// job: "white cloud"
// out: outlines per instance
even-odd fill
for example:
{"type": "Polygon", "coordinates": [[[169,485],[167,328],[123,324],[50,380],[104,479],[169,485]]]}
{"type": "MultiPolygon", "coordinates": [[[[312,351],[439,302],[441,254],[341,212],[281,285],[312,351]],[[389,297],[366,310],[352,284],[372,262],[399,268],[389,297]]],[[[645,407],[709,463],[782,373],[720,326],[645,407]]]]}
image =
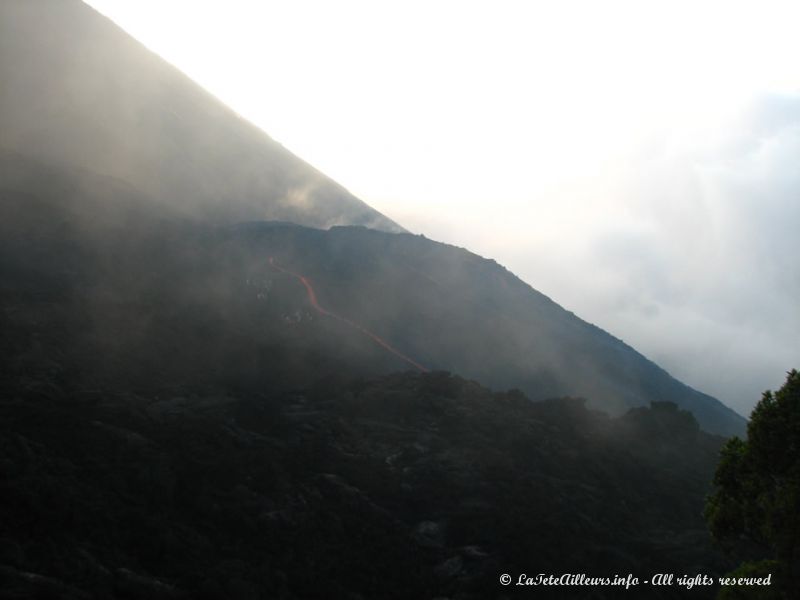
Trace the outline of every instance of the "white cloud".
{"type": "MultiPolygon", "coordinates": [[[[549,249],[550,264],[545,266],[551,294],[584,316],[619,335],[683,380],[719,397],[746,414],[765,388],[779,386],[785,371],[800,364],[800,239],[797,235],[800,212],[800,96],[763,97],[723,131],[735,133],[715,136],[710,131],[702,144],[683,142],[633,155],[614,187],[595,190],[605,197],[608,210],[625,218],[576,227],[573,239],[549,249]]],[[[524,274],[535,283],[542,259],[536,260],[524,274]]],[[[525,265],[524,255],[513,259],[516,264],[525,265]]]]}

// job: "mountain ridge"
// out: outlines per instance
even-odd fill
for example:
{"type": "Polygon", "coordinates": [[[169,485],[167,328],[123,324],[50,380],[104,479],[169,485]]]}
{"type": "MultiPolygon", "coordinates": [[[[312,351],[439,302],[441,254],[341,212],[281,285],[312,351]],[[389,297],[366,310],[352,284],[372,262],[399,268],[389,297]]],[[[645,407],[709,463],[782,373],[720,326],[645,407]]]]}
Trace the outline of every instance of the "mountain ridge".
{"type": "MultiPolygon", "coordinates": [[[[554,352],[564,357],[591,345],[593,351],[583,355],[587,367],[602,369],[596,364],[599,356],[614,353],[619,361],[627,356],[630,388],[640,390],[630,398],[614,403],[615,397],[626,394],[626,386],[618,383],[598,398],[598,390],[590,380],[579,386],[571,386],[568,372],[561,369],[561,383],[546,391],[538,389],[543,382],[525,384],[524,355],[518,371],[505,377],[495,377],[491,371],[497,367],[482,369],[461,361],[449,365],[445,357],[457,354],[452,346],[449,354],[426,354],[429,350],[423,345],[411,343],[411,355],[430,368],[449,370],[477,380],[495,389],[519,387],[534,400],[566,395],[586,397],[593,407],[616,414],[651,401],[673,401],[694,412],[706,429],[718,418],[730,424],[718,433],[742,433],[746,421],[719,401],[684,384],[620,339],[568,311],[497,263],[458,247],[434,242],[412,234],[401,234],[384,239],[384,234],[356,227],[336,227],[327,232],[330,239],[309,262],[314,271],[301,271],[313,281],[325,281],[326,271],[350,278],[347,286],[338,286],[335,280],[317,289],[317,295],[327,306],[377,332],[409,329],[410,325],[389,326],[400,310],[392,305],[374,315],[374,322],[363,316],[378,304],[368,300],[355,309],[356,301],[343,292],[349,285],[367,297],[365,281],[373,279],[373,288],[393,289],[411,287],[420,290],[426,281],[439,280],[438,288],[444,283],[456,287],[447,292],[464,304],[449,304],[433,319],[413,329],[422,340],[428,327],[439,338],[448,339],[460,329],[458,323],[447,329],[453,313],[463,313],[462,323],[470,314],[472,325],[469,334],[486,340],[493,332],[501,332],[496,342],[482,355],[481,360],[488,361],[494,352],[505,356],[503,347],[516,346],[535,348],[537,335],[557,348],[568,329],[573,331],[573,348],[554,352]],[[412,284],[399,284],[382,275],[398,264],[398,271],[408,266],[401,261],[422,260],[426,257],[426,248],[431,248],[436,270],[424,273],[425,265],[417,261],[409,269],[418,276],[412,284]],[[380,267],[369,268],[366,260],[355,256],[363,250],[372,257],[381,256],[380,267]],[[526,315],[535,334],[526,337],[517,331],[526,315]],[[473,289],[488,290],[503,287],[508,292],[498,300],[498,293],[475,294],[473,289]],[[491,327],[481,328],[488,312],[499,313],[491,327]],[[475,271],[462,279],[453,278],[453,272],[467,268],[475,271]],[[530,320],[530,314],[537,314],[539,319],[530,320]]],[[[402,317],[407,323],[417,323],[427,309],[423,307],[402,317]]],[[[306,253],[315,245],[310,239],[322,235],[308,231],[309,239],[300,244],[306,253]]],[[[579,381],[587,376],[576,369],[581,360],[573,360],[576,367],[574,379],[579,381]]],[[[260,228],[254,223],[248,232],[252,236],[260,228]]],[[[277,231],[274,225],[264,225],[265,232],[277,231]]],[[[624,369],[617,375],[624,380],[624,369]]],[[[293,230],[302,237],[304,232],[293,230]]]]}
{"type": "Polygon", "coordinates": [[[285,370],[281,377],[296,384],[340,370],[370,376],[408,368],[408,362],[388,355],[375,341],[377,337],[421,366],[460,374],[496,389],[519,388],[535,401],[561,396],[582,396],[594,407],[616,415],[653,401],[673,401],[694,412],[704,429],[728,435],[742,432],[746,421],[715,400],[685,386],[622,341],[575,316],[489,258],[410,234],[393,234],[356,226],[316,229],[294,224],[255,222],[228,225],[181,217],[112,178],[87,179],[86,171],[65,171],[20,159],[0,162],[3,183],[3,264],[8,270],[4,284],[11,302],[23,288],[48,288],[58,305],[89,325],[88,330],[71,329],[68,337],[52,341],[70,355],[72,346],[86,351],[74,357],[77,369],[105,373],[100,366],[118,353],[118,362],[107,375],[133,381],[163,371],[167,381],[177,376],[169,365],[186,371],[177,381],[190,385],[191,361],[180,367],[173,356],[161,355],[166,330],[180,354],[198,353],[196,363],[224,372],[231,356],[239,356],[248,367],[240,373],[245,379],[285,370]],[[162,330],[136,332],[136,345],[112,332],[140,322],[160,322],[162,330]],[[298,274],[312,284],[321,307],[340,318],[316,311],[298,274]],[[229,356],[202,347],[214,338],[229,356]],[[212,328],[204,342],[191,327],[212,328]],[[271,258],[295,275],[281,273],[269,264],[271,258]],[[272,358],[259,367],[257,356],[264,352],[272,358]],[[150,365],[155,371],[149,374],[135,365],[150,365]],[[161,298],[144,303],[136,298],[161,298]]]}
{"type": "Polygon", "coordinates": [[[0,78],[5,82],[0,92],[0,144],[8,150],[89,169],[125,180],[152,198],[165,202],[185,215],[202,215],[223,222],[259,219],[288,220],[320,228],[338,224],[361,224],[390,231],[404,231],[401,227],[362,202],[318,170],[301,160],[229,107],[80,0],[8,0],[0,5],[0,78]]]}
{"type": "MultiPolygon", "coordinates": [[[[148,51],[77,0],[0,1],[0,295],[0,599],[37,598],[148,600],[430,598],[476,600],[529,596],[530,588],[504,587],[501,573],[581,573],[600,577],[628,573],[643,580],[657,572],[723,574],[733,566],[713,544],[701,513],[726,436],[744,433],[745,420],[718,401],[684,385],[623,341],[565,309],[490,258],[410,234],[289,153],[148,51]]],[[[666,600],[686,597],[681,586],[640,586],[629,593],[666,600]]],[[[575,587],[573,598],[618,598],[618,588],[575,587]]],[[[564,587],[542,588],[538,596],[564,599],[564,587]]],[[[716,587],[698,587],[691,594],[710,599],[716,587]]]]}
{"type": "MultiPolygon", "coordinates": [[[[0,127],[4,147],[10,147],[0,164],[6,216],[5,264],[15,272],[34,269],[19,285],[49,285],[63,276],[63,261],[95,287],[85,301],[94,304],[97,315],[68,304],[97,329],[88,347],[101,362],[108,360],[108,345],[137,364],[163,368],[146,353],[147,342],[158,348],[165,342],[146,332],[136,338],[143,347],[126,346],[101,329],[120,327],[119,321],[165,320],[168,328],[176,322],[168,307],[136,305],[130,297],[170,297],[189,314],[212,320],[217,334],[237,356],[269,343],[276,353],[280,343],[243,332],[238,347],[222,326],[259,328],[258,314],[273,320],[265,329],[286,345],[282,364],[310,377],[312,355],[332,369],[335,364],[372,376],[405,366],[375,352],[374,343],[342,321],[338,325],[309,310],[306,298],[269,271],[268,257],[313,281],[325,308],[374,334],[420,365],[461,374],[496,389],[519,388],[536,401],[563,395],[586,397],[593,406],[617,414],[652,401],[674,401],[694,412],[703,427],[726,435],[744,432],[744,420],[714,399],[680,383],[629,346],[574,315],[496,263],[460,249],[410,235],[290,153],[79,0],[8,1],[0,4],[0,78],[0,127]],[[278,297],[275,306],[250,305],[235,296],[252,294],[278,297]],[[107,264],[114,259],[136,275],[138,282],[123,281],[107,264]],[[281,329],[281,319],[295,319],[308,339],[281,329]],[[297,223],[299,228],[257,225],[267,219],[297,223]],[[48,251],[53,253],[53,265],[30,263],[48,251]],[[241,288],[242,280],[262,282],[271,289],[241,288]],[[210,295],[207,303],[186,296],[196,289],[210,295]],[[225,244],[209,227],[229,227],[225,244]],[[174,281],[182,281],[188,290],[178,290],[174,281]],[[224,269],[243,278],[234,282],[224,269]]],[[[127,378],[142,377],[146,371],[128,370],[121,358],[114,368],[127,378]]],[[[179,330],[187,342],[196,336],[182,324],[179,330]]],[[[59,301],[71,302],[63,287],[59,301]]],[[[88,334],[75,330],[70,333],[82,339],[88,334]]]]}

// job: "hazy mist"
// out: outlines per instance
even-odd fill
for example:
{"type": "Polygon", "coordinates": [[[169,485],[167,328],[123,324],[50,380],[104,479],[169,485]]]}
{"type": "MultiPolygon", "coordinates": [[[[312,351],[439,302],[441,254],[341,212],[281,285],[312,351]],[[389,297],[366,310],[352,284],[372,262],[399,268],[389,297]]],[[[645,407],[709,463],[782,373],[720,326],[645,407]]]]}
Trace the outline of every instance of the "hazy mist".
{"type": "Polygon", "coordinates": [[[800,96],[761,96],[723,129],[696,131],[693,136],[658,137],[638,146],[612,173],[577,186],[560,188],[552,197],[534,202],[523,220],[513,213],[486,215],[486,219],[443,222],[401,219],[406,226],[449,241],[467,240],[476,251],[489,254],[571,310],[623,338],[679,378],[719,398],[746,415],[764,391],[800,361],[800,258],[800,242],[795,234],[800,215],[800,96]],[[534,217],[541,205],[549,224],[543,224],[534,217]]]}
{"type": "Polygon", "coordinates": [[[391,9],[361,2],[323,3],[128,3],[111,0],[91,0],[94,5],[288,147],[405,228],[491,256],[569,309],[619,336],[687,382],[748,413],[764,389],[773,387],[798,360],[797,240],[787,233],[797,221],[799,134],[796,5],[785,1],[654,5],[626,1],[543,3],[408,3],[391,9]]]}
{"type": "MultiPolygon", "coordinates": [[[[0,597],[126,600],[376,598],[504,599],[511,585],[543,585],[536,598],[614,598],[637,586],[659,600],[703,600],[751,591],[789,598],[796,578],[797,451],[797,371],[747,419],[741,415],[790,368],[799,366],[800,94],[786,90],[787,61],[759,71],[734,45],[752,25],[746,10],[617,1],[384,3],[247,0],[90,0],[133,22],[151,46],[179,49],[194,69],[171,65],[82,0],[0,0],[0,597]]],[[[762,26],[750,40],[762,56],[790,39],[762,26]]]]}

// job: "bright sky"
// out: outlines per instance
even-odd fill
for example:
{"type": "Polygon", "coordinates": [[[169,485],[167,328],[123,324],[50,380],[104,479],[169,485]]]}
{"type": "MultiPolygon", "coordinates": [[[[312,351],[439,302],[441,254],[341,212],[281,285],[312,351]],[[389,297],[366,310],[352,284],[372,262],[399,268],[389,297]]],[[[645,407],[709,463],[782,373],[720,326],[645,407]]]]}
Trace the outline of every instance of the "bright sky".
{"type": "Polygon", "coordinates": [[[788,368],[800,366],[800,351],[789,335],[800,334],[800,317],[792,302],[769,307],[747,301],[756,286],[772,284],[754,262],[755,279],[723,277],[741,263],[739,239],[755,245],[764,230],[748,228],[755,190],[774,190],[775,206],[794,201],[797,181],[785,172],[800,166],[800,119],[794,109],[800,96],[800,5],[796,2],[650,1],[380,1],[88,0],[91,4],[295,153],[410,230],[493,257],[561,304],[624,339],[678,377],[747,413],[763,389],[779,387],[788,368]]]}

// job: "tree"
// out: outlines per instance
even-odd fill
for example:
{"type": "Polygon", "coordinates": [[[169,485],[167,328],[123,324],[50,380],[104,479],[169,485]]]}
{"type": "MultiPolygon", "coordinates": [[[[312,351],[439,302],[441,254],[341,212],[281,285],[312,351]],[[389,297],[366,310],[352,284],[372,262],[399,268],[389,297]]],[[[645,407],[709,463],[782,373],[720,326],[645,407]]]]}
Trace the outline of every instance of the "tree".
{"type": "Polygon", "coordinates": [[[739,568],[754,571],[763,570],[764,565],[775,567],[778,587],[787,598],[800,586],[800,372],[791,370],[782,388],[774,393],[767,391],[752,412],[747,431],[747,441],[732,437],[723,448],[713,483],[713,490],[706,503],[705,516],[713,537],[728,551],[753,559],[760,559],[761,563],[747,563],[739,568]]]}

